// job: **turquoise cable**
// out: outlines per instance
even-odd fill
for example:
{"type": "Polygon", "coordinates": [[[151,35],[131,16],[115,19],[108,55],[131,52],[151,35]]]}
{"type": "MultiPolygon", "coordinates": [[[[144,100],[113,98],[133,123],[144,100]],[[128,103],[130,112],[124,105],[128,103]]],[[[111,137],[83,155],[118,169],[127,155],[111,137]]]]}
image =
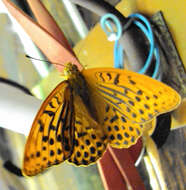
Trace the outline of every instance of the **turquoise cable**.
{"type": "MultiPolygon", "coordinates": [[[[139,73],[144,74],[146,73],[152,61],[153,56],[155,56],[155,60],[156,59],[154,71],[152,75],[152,78],[154,78],[158,79],[159,75],[160,61],[159,51],[157,46],[155,44],[154,37],[151,26],[148,20],[143,16],[140,14],[137,13],[130,15],[129,18],[135,18],[134,23],[135,25],[141,29],[149,41],[150,46],[149,53],[149,54],[143,68],[138,71],[139,73]]],[[[101,22],[101,26],[103,30],[104,30],[108,37],[108,38],[112,35],[114,34],[115,35],[114,54],[114,67],[117,68],[123,68],[123,47],[119,44],[119,40],[122,34],[122,27],[117,17],[110,13],[103,16],[102,15],[101,22]],[[115,29],[117,30],[114,31],[113,25],[111,24],[112,22],[115,26],[115,29]],[[107,20],[110,19],[111,21],[107,20]]]]}

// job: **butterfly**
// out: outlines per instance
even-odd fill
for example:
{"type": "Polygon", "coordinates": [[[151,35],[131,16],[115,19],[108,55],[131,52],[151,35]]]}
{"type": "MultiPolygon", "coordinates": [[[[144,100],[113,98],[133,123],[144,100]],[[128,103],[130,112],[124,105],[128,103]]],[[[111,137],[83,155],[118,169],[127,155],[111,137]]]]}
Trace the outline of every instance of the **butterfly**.
{"type": "Polygon", "coordinates": [[[50,94],[43,103],[39,111],[36,116],[26,143],[23,164],[23,174],[29,176],[34,176],[53,165],[56,165],[62,162],[67,161],[77,166],[88,165],[96,162],[103,154],[108,144],[117,148],[127,148],[136,143],[138,139],[147,129],[145,124],[151,121],[155,117],[161,113],[168,112],[176,108],[180,102],[180,96],[175,90],[164,84],[147,76],[125,70],[110,68],[105,68],[85,69],[80,72],[75,65],[69,63],[65,66],[64,73],[67,79],[59,84],[50,94]]]}

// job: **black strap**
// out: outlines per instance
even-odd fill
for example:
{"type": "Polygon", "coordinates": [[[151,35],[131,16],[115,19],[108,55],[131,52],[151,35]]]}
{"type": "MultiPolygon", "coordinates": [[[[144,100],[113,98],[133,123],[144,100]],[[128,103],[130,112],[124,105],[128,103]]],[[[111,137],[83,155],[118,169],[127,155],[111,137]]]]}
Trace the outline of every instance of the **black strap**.
{"type": "Polygon", "coordinates": [[[3,164],[3,167],[9,171],[10,172],[20,177],[24,177],[24,175],[22,173],[21,169],[16,166],[10,161],[9,160],[7,161],[3,164]]]}

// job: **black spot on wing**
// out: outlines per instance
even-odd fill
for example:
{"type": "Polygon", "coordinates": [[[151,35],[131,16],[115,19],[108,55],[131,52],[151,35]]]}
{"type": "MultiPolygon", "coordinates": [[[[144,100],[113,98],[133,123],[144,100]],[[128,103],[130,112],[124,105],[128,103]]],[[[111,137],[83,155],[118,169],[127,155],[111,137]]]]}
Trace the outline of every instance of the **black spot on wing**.
{"type": "Polygon", "coordinates": [[[55,126],[53,126],[50,122],[49,130],[55,130],[56,129],[55,126]]]}
{"type": "Polygon", "coordinates": [[[110,81],[112,78],[111,74],[110,73],[106,73],[106,74],[109,78],[110,81]]]}
{"type": "Polygon", "coordinates": [[[102,143],[100,142],[96,142],[96,146],[99,147],[101,147],[102,143]]]}
{"type": "Polygon", "coordinates": [[[88,152],[84,152],[84,156],[86,159],[89,155],[89,153],[88,152]]]}
{"type": "Polygon", "coordinates": [[[109,131],[111,131],[112,130],[110,126],[108,126],[107,129],[109,131]]]}
{"type": "Polygon", "coordinates": [[[95,162],[96,158],[92,156],[91,155],[90,160],[91,162],[95,162]]]}
{"type": "Polygon", "coordinates": [[[75,146],[79,146],[79,143],[77,139],[74,139],[74,144],[75,146]]]}
{"type": "Polygon", "coordinates": [[[129,79],[130,84],[135,85],[136,83],[136,82],[130,79],[130,81],[129,79]]]}
{"type": "Polygon", "coordinates": [[[55,144],[54,143],[54,139],[52,138],[50,138],[49,143],[51,145],[55,144]]]}
{"type": "Polygon", "coordinates": [[[54,154],[55,154],[53,150],[50,151],[50,156],[54,156],[54,154]]]}
{"type": "Polygon", "coordinates": [[[153,115],[150,113],[148,114],[149,118],[153,118],[153,115]]]}
{"type": "Polygon", "coordinates": [[[55,108],[55,105],[54,107],[53,102],[49,102],[49,106],[52,108],[55,108]]]}
{"type": "Polygon", "coordinates": [[[90,151],[93,155],[96,151],[95,147],[91,146],[93,147],[90,147],[90,151]]]}
{"type": "Polygon", "coordinates": [[[38,152],[40,151],[36,152],[36,157],[40,157],[40,152],[38,152]]]}
{"type": "Polygon", "coordinates": [[[43,146],[42,149],[44,152],[46,150],[46,146],[43,146]]]}
{"type": "Polygon", "coordinates": [[[88,139],[85,140],[86,145],[90,145],[90,140],[88,139]]]}
{"type": "Polygon", "coordinates": [[[48,136],[43,136],[42,139],[43,142],[47,142],[48,140],[48,136]]]}
{"type": "Polygon", "coordinates": [[[109,139],[110,137],[110,140],[114,140],[115,139],[114,135],[110,135],[109,139]]]}
{"type": "Polygon", "coordinates": [[[58,97],[56,96],[53,97],[56,99],[58,105],[62,103],[60,102],[58,97]]]}
{"type": "Polygon", "coordinates": [[[110,119],[110,123],[116,122],[115,121],[119,118],[117,117],[119,116],[115,115],[110,119]]]}
{"type": "Polygon", "coordinates": [[[50,116],[54,116],[55,114],[55,112],[51,111],[44,110],[43,113],[49,115],[50,116]]]}
{"type": "Polygon", "coordinates": [[[102,80],[104,83],[105,81],[105,80],[103,76],[103,73],[101,72],[100,71],[99,76],[102,80]]]}
{"type": "Polygon", "coordinates": [[[81,154],[78,150],[76,154],[78,158],[79,156],[80,158],[81,154]]]}
{"type": "Polygon", "coordinates": [[[133,135],[131,138],[131,142],[134,143],[135,139],[133,135]]]}
{"type": "Polygon", "coordinates": [[[83,159],[82,161],[83,165],[88,165],[88,161],[87,161],[83,159]]]}
{"type": "Polygon", "coordinates": [[[115,124],[114,129],[117,131],[119,131],[119,127],[116,125],[115,124]]]}
{"type": "Polygon", "coordinates": [[[129,126],[129,130],[132,131],[134,130],[133,127],[129,126]]]}
{"type": "Polygon", "coordinates": [[[132,112],[131,111],[129,107],[126,107],[126,111],[128,112],[132,112]]]}
{"type": "Polygon", "coordinates": [[[140,102],[142,100],[137,96],[135,97],[136,101],[140,102]]]}
{"type": "Polygon", "coordinates": [[[62,150],[58,148],[57,151],[58,156],[59,155],[62,154],[62,150]]]}
{"type": "Polygon", "coordinates": [[[80,149],[81,147],[82,151],[84,149],[84,145],[81,145],[80,149]]]}
{"type": "Polygon", "coordinates": [[[148,96],[146,96],[146,99],[149,100],[151,98],[148,96]]]}
{"type": "Polygon", "coordinates": [[[123,138],[121,134],[117,134],[117,138],[118,140],[122,140],[123,138]]]}
{"type": "Polygon", "coordinates": [[[108,112],[110,108],[108,104],[107,104],[105,108],[105,111],[108,112]]]}
{"type": "Polygon", "coordinates": [[[144,114],[144,111],[141,109],[139,109],[140,114],[144,114]]]}
{"type": "Polygon", "coordinates": [[[91,135],[92,139],[96,139],[96,135],[94,134],[91,135]]]}
{"type": "Polygon", "coordinates": [[[83,133],[78,133],[78,136],[79,138],[87,135],[87,132],[81,132],[83,133]]]}
{"type": "Polygon", "coordinates": [[[149,105],[145,104],[144,103],[144,107],[147,109],[150,109],[149,105]]]}
{"type": "Polygon", "coordinates": [[[137,93],[138,95],[142,95],[143,93],[143,91],[142,90],[138,90],[137,93]]]}
{"type": "Polygon", "coordinates": [[[134,102],[130,100],[129,99],[128,103],[133,106],[134,106],[134,102]]]}
{"type": "Polygon", "coordinates": [[[158,96],[157,95],[153,95],[154,98],[157,99],[158,99],[158,96]]]}
{"type": "Polygon", "coordinates": [[[107,135],[102,136],[101,138],[103,141],[107,139],[107,135]]]}
{"type": "Polygon", "coordinates": [[[38,124],[40,125],[39,130],[41,132],[43,132],[44,128],[44,125],[41,120],[38,120],[38,124]]]}
{"type": "Polygon", "coordinates": [[[120,82],[119,81],[120,74],[117,74],[114,80],[114,84],[116,85],[120,82]]]}
{"type": "Polygon", "coordinates": [[[121,117],[122,122],[126,123],[127,122],[125,118],[122,116],[121,117]]]}
{"type": "Polygon", "coordinates": [[[81,121],[77,121],[76,119],[75,123],[81,125],[82,125],[82,122],[81,121]]]}
{"type": "Polygon", "coordinates": [[[124,132],[124,135],[127,139],[129,136],[130,135],[126,132],[124,132]]]}
{"type": "Polygon", "coordinates": [[[57,141],[60,142],[62,141],[62,138],[60,134],[58,135],[57,136],[57,141]]]}
{"type": "Polygon", "coordinates": [[[136,113],[132,113],[132,117],[135,118],[137,117],[136,113]]]}

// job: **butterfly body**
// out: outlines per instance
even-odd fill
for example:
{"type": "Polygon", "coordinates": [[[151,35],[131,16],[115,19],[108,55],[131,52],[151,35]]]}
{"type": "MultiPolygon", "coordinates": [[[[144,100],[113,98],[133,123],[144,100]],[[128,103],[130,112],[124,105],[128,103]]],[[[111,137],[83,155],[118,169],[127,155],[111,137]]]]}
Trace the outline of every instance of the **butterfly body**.
{"type": "Polygon", "coordinates": [[[49,167],[60,163],[66,160],[76,165],[88,165],[97,161],[103,154],[108,144],[117,148],[127,148],[134,144],[147,128],[145,124],[149,122],[156,116],[162,113],[170,111],[178,106],[181,97],[173,89],[162,83],[152,79],[149,77],[132,72],[123,70],[109,68],[89,69],[85,69],[80,72],[75,65],[68,63],[63,73],[67,76],[67,80],[60,83],[51,93],[43,103],[33,123],[25,148],[25,152],[23,168],[24,175],[32,176],[37,174],[49,167]]]}
{"type": "Polygon", "coordinates": [[[82,100],[77,100],[79,101],[83,101],[83,104],[86,105],[87,108],[92,117],[95,118],[95,114],[94,109],[90,100],[90,93],[88,88],[87,83],[84,77],[81,73],[76,66],[70,63],[68,63],[65,68],[64,72],[66,76],[69,83],[69,85],[72,90],[73,97],[79,96],[78,97],[82,100]]]}

